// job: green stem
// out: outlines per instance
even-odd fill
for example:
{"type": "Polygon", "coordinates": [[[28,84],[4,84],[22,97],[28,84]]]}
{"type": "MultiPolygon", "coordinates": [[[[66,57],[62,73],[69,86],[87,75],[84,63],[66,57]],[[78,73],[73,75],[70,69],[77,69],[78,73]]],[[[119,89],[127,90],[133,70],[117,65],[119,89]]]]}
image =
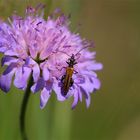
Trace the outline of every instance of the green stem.
{"type": "Polygon", "coordinates": [[[53,118],[51,123],[53,127],[52,126],[51,133],[51,140],[70,140],[71,126],[72,114],[72,110],[70,108],[71,103],[70,101],[62,104],[61,104],[57,102],[55,104],[54,112],[52,118],[53,118]]]}
{"type": "Polygon", "coordinates": [[[24,94],[24,95],[21,107],[20,116],[20,127],[21,135],[23,140],[28,140],[25,130],[25,116],[27,107],[28,101],[30,94],[30,89],[33,84],[33,78],[30,76],[26,90],[24,94]]]}

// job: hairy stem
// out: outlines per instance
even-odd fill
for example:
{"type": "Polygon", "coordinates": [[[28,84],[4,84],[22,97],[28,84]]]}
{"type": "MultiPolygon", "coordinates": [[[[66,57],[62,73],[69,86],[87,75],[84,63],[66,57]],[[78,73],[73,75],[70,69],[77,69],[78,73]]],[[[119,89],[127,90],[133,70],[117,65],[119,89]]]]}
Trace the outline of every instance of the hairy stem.
{"type": "Polygon", "coordinates": [[[23,140],[28,140],[25,130],[25,118],[27,106],[30,94],[30,89],[33,84],[33,80],[32,76],[30,76],[27,87],[25,91],[22,103],[20,113],[20,128],[22,139],[23,140]]]}

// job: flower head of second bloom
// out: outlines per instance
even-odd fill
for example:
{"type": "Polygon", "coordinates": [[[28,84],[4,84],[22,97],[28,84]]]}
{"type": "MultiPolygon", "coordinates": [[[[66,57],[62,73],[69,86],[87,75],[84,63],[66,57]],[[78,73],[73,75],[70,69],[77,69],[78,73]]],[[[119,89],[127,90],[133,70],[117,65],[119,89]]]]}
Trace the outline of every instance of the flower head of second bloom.
{"type": "Polygon", "coordinates": [[[102,64],[95,61],[95,52],[90,52],[87,47],[93,45],[87,41],[79,36],[79,34],[72,33],[69,29],[69,25],[68,18],[61,13],[57,18],[50,16],[47,20],[43,19],[42,15],[37,14],[37,9],[29,7],[26,11],[26,15],[24,18],[14,15],[10,21],[10,23],[0,21],[0,51],[3,55],[1,62],[1,66],[7,65],[7,67],[3,73],[0,77],[0,89],[7,93],[10,89],[13,77],[14,77],[13,84],[18,88],[24,90],[26,89],[30,75],[32,75],[34,83],[30,90],[34,93],[40,91],[40,107],[44,108],[50,97],[53,92],[54,91],[59,101],[63,101],[67,99],[72,96],[74,99],[72,105],[72,109],[76,106],[79,100],[82,101],[82,97],[84,97],[86,102],[86,106],[89,107],[91,98],[90,95],[91,93],[100,88],[100,82],[95,71],[102,69],[102,64]],[[73,56],[76,63],[75,63],[72,68],[68,64],[72,62],[71,57],[73,56]],[[62,93],[65,92],[65,94],[62,93]]]}

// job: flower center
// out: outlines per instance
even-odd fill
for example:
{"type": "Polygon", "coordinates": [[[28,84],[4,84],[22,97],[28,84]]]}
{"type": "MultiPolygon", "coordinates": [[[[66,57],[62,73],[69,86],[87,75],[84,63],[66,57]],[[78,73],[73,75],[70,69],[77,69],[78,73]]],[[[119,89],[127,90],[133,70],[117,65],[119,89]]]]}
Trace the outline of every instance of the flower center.
{"type": "Polygon", "coordinates": [[[43,60],[40,60],[39,55],[41,54],[38,53],[36,58],[35,61],[39,64],[45,62],[47,60],[49,59],[47,58],[43,60]]]}

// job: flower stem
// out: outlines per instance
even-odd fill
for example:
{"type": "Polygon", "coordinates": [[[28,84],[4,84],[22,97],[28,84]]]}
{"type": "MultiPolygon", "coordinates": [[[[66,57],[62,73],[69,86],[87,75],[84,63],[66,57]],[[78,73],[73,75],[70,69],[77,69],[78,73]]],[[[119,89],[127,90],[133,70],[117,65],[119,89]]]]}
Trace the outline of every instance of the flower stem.
{"type": "Polygon", "coordinates": [[[30,76],[27,87],[24,94],[23,100],[21,105],[20,116],[20,130],[22,138],[22,140],[28,140],[25,130],[25,116],[27,107],[28,101],[30,94],[30,89],[33,84],[33,80],[32,76],[30,76]]]}

